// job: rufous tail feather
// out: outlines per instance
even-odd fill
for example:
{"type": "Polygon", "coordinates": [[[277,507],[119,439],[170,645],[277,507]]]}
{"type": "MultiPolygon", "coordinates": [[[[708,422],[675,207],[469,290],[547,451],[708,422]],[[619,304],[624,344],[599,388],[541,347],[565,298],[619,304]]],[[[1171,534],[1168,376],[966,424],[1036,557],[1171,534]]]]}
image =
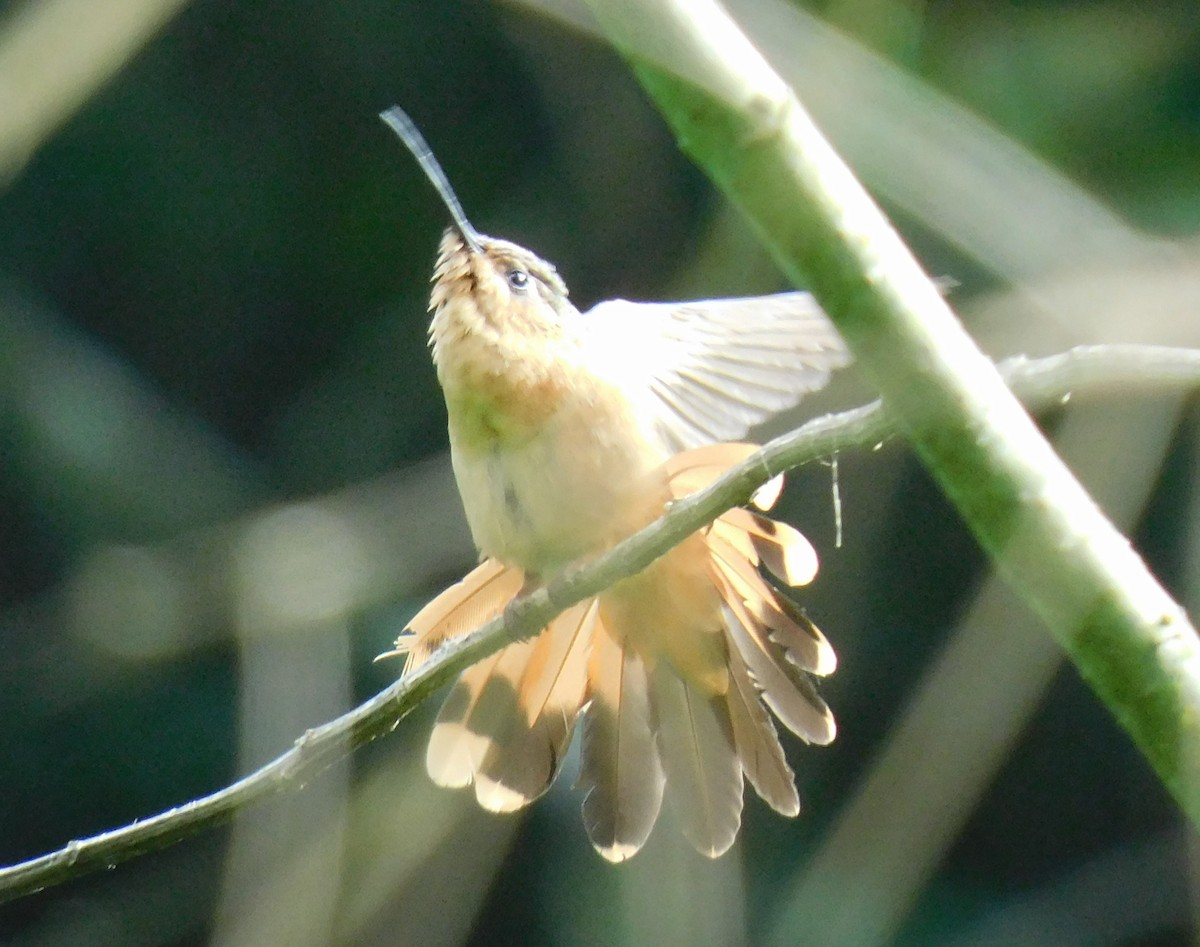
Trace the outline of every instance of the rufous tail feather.
{"type": "Polygon", "coordinates": [[[609,861],[620,862],[636,853],[647,839],[659,815],[664,789],[664,773],[655,739],[655,723],[645,662],[632,648],[616,642],[601,623],[595,628],[588,665],[588,706],[583,731],[578,786],[586,791],[582,806],[583,821],[589,837],[597,851],[609,861]]]}
{"type": "Polygon", "coordinates": [[[699,852],[710,857],[722,855],[733,843],[740,827],[743,802],[743,777],[728,706],[728,694],[716,697],[706,693],[696,685],[679,677],[669,666],[660,663],[653,676],[653,693],[657,722],[657,743],[666,775],[668,794],[685,836],[699,852]]]}

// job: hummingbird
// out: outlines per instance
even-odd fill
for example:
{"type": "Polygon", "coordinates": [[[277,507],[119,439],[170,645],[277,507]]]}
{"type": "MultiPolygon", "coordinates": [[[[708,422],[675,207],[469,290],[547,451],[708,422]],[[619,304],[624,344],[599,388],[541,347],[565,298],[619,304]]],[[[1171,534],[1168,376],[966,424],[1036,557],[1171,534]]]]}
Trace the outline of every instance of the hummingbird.
{"type": "MultiPolygon", "coordinates": [[[[408,147],[444,202],[452,221],[441,237],[432,282],[429,342],[446,405],[452,467],[481,564],[419,611],[388,654],[404,654],[406,674],[428,661],[438,647],[499,615],[510,601],[568,564],[597,555],[659,517],[673,501],[702,489],[756,449],[738,440],[752,426],[826,384],[831,371],[850,362],[844,343],[812,297],[804,292],[688,302],[606,301],[580,313],[553,265],[516,243],[483,235],[471,225],[445,174],[413,121],[397,106],[379,116],[408,147]]],[[[445,698],[428,745],[425,764],[435,784],[473,790],[481,807],[499,813],[518,811],[545,793],[558,776],[577,725],[581,728],[579,777],[585,830],[598,853],[613,863],[632,857],[645,843],[667,798],[686,837],[700,853],[715,858],[730,849],[740,828],[745,780],[779,814],[795,816],[801,804],[772,716],[805,742],[826,745],[835,738],[835,720],[813,681],[834,671],[837,661],[828,640],[780,586],[804,586],[818,570],[816,552],[799,530],[765,516],[782,487],[778,480],[756,493],[752,506],[734,508],[635,575],[566,610],[534,637],[510,644],[464,671],[445,698]]]]}

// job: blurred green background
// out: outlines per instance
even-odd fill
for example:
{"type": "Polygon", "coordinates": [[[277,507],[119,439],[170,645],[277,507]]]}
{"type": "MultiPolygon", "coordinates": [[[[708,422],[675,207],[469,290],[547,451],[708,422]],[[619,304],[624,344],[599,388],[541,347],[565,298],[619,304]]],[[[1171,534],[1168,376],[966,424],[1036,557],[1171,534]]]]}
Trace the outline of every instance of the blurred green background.
{"type": "MultiPolygon", "coordinates": [[[[391,681],[398,664],[372,665],[416,607],[474,561],[445,455],[444,411],[425,343],[428,278],[444,213],[412,161],[375,115],[399,102],[425,130],[476,224],[554,260],[581,308],[608,297],[662,299],[777,291],[781,279],[731,210],[684,158],[619,61],[569,2],[12,0],[0,4],[0,785],[0,862],[23,859],[216,790],[391,681]]],[[[823,572],[802,601],[837,646],[842,665],[823,689],[839,718],[840,738],[826,750],[787,744],[806,810],[790,822],[748,798],[743,839],[716,864],[692,855],[666,815],[645,851],[620,869],[604,864],[588,846],[568,778],[521,818],[495,818],[428,784],[421,762],[432,706],[290,799],[118,868],[0,907],[0,943],[25,945],[238,944],[633,944],[1178,945],[1195,941],[1195,840],[1136,751],[1023,608],[1005,593],[957,519],[900,442],[839,457],[844,542],[836,547],[828,466],[794,474],[783,510],[823,551],[823,572]]],[[[883,203],[931,271],[960,280],[951,300],[990,354],[1047,354],[1081,343],[1135,341],[1200,346],[1200,9],[1193,0],[1040,0],[987,4],[879,0],[739,1],[731,6],[883,203]]],[[[1042,421],[1073,466],[1185,605],[1200,603],[1196,407],[1182,394],[1123,390],[1072,399],[1042,421]]],[[[775,428],[871,397],[852,371],[775,428]]]]}

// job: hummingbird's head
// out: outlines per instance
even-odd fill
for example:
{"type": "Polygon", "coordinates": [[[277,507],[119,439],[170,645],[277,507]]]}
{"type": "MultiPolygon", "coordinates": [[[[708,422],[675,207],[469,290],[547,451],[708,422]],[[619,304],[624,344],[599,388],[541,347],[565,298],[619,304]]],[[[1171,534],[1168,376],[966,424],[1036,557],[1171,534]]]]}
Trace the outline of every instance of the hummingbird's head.
{"type": "Polygon", "coordinates": [[[574,310],[569,301],[567,288],[553,266],[517,244],[472,232],[468,235],[451,225],[444,233],[440,243],[431,302],[435,315],[449,305],[472,310],[458,313],[456,321],[468,327],[477,320],[480,327],[500,332],[543,334],[556,332],[561,326],[564,315],[574,310]]]}
{"type": "Polygon", "coordinates": [[[552,265],[512,242],[482,236],[467,219],[458,198],[424,138],[406,113],[395,105],[381,113],[381,117],[410,150],[444,202],[453,222],[443,235],[439,248],[430,308],[435,312],[431,333],[436,348],[444,335],[452,337],[477,331],[534,335],[555,334],[561,327],[564,316],[575,311],[567,299],[567,289],[552,265]]]}

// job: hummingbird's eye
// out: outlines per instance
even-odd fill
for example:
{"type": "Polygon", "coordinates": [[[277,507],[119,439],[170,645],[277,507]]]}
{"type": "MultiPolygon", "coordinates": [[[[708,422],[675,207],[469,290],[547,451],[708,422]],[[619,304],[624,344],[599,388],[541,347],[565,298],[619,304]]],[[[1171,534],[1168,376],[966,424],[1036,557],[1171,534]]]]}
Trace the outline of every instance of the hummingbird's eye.
{"type": "Polygon", "coordinates": [[[523,270],[514,268],[508,271],[506,275],[508,282],[512,289],[518,292],[522,292],[528,287],[529,281],[529,275],[523,270]]]}

